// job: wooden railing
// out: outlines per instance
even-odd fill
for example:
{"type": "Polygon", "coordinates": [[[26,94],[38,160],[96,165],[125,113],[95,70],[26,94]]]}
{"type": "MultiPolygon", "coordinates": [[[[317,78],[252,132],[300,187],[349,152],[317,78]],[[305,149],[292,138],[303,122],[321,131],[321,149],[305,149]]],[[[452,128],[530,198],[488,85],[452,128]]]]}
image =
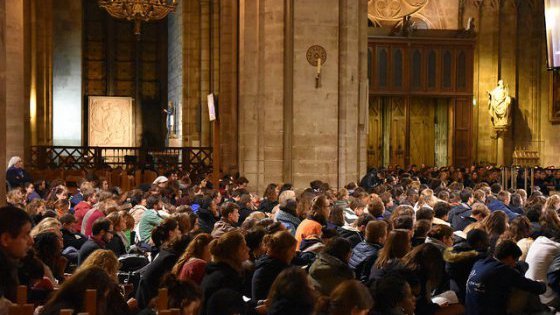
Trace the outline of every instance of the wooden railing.
{"type": "Polygon", "coordinates": [[[32,146],[28,166],[35,169],[56,169],[73,170],[100,169],[110,167],[132,168],[141,169],[148,168],[157,170],[164,169],[181,169],[185,171],[199,174],[211,172],[212,168],[212,148],[208,147],[151,148],[133,147],[98,147],[76,146],[32,146]]]}

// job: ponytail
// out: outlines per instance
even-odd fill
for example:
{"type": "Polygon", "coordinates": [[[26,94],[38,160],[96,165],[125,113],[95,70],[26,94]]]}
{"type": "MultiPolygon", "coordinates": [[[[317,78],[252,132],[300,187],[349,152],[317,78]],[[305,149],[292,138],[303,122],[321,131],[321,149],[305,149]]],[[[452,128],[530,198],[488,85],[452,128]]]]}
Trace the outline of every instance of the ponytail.
{"type": "Polygon", "coordinates": [[[175,219],[169,218],[163,221],[157,226],[153,229],[151,234],[151,238],[155,246],[159,248],[166,242],[169,240],[169,233],[175,230],[179,224],[175,219]]]}

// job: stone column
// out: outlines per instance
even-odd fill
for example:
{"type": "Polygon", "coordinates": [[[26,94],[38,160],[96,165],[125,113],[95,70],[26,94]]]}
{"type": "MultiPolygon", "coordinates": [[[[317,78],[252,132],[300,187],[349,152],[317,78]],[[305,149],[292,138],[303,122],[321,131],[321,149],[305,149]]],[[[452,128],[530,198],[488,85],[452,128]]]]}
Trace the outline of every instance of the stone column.
{"type": "Polygon", "coordinates": [[[222,168],[225,173],[233,174],[239,170],[238,155],[238,126],[237,122],[238,116],[238,80],[237,76],[238,72],[238,43],[239,1],[220,1],[219,52],[219,72],[218,76],[219,82],[219,108],[220,124],[221,128],[220,133],[222,168]]]}
{"type": "Polygon", "coordinates": [[[201,6],[199,0],[187,0],[183,1],[183,38],[184,42],[183,49],[184,49],[183,78],[184,92],[183,97],[182,120],[182,125],[184,145],[189,146],[200,146],[201,142],[200,125],[201,95],[200,97],[201,79],[201,71],[200,67],[201,59],[201,18],[200,14],[201,6]]]}
{"type": "Polygon", "coordinates": [[[64,145],[79,146],[83,144],[82,133],[83,102],[82,91],[82,2],[73,0],[58,0],[53,2],[53,10],[56,17],[53,21],[53,145],[64,145]]]}
{"type": "Polygon", "coordinates": [[[496,130],[496,156],[497,156],[496,160],[496,164],[499,166],[504,166],[506,162],[505,155],[506,154],[504,142],[508,140],[506,138],[508,134],[508,130],[496,130]]]}
{"type": "Polygon", "coordinates": [[[290,1],[257,0],[253,1],[240,1],[239,30],[239,171],[249,179],[251,188],[262,192],[269,182],[291,181],[298,188],[306,188],[310,181],[317,179],[339,186],[358,179],[360,174],[365,171],[365,124],[367,120],[367,59],[367,2],[363,0],[304,0],[290,1]],[[312,45],[320,45],[326,50],[327,56],[321,70],[321,87],[315,88],[316,67],[308,62],[306,52],[312,45]]]}
{"type": "Polygon", "coordinates": [[[6,87],[6,42],[6,1],[0,1],[0,205],[5,205],[6,199],[5,171],[6,161],[6,87]]]}
{"type": "MultiPolygon", "coordinates": [[[[12,156],[18,155],[24,158],[25,113],[24,90],[24,31],[23,18],[24,14],[23,1],[19,0],[7,0],[5,8],[6,17],[5,21],[6,27],[5,39],[7,44],[4,46],[6,50],[6,65],[6,103],[9,108],[6,112],[6,118],[5,122],[6,128],[6,150],[5,154],[7,161],[12,156]]],[[[3,169],[6,164],[0,165],[3,169]]]]}
{"type": "Polygon", "coordinates": [[[179,0],[175,12],[168,16],[168,101],[174,105],[176,121],[178,131],[175,138],[170,138],[170,131],[168,130],[167,146],[173,147],[182,146],[182,112],[184,84],[183,80],[184,76],[183,74],[184,54],[183,20],[184,12],[183,10],[184,2],[179,0]]]}

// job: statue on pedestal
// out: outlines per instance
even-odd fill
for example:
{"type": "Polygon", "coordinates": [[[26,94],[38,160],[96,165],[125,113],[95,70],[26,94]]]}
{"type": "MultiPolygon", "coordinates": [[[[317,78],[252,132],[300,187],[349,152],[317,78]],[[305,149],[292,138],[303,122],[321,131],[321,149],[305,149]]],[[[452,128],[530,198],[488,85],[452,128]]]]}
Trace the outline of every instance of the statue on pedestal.
{"type": "Polygon", "coordinates": [[[168,108],[163,110],[166,115],[167,115],[166,122],[166,126],[168,131],[167,135],[168,139],[172,139],[176,137],[175,120],[175,109],[172,101],[170,101],[169,104],[168,108]]]}
{"type": "Polygon", "coordinates": [[[489,96],[489,106],[488,108],[492,123],[494,127],[497,131],[504,130],[508,128],[510,124],[511,114],[510,116],[511,110],[510,108],[511,104],[511,99],[508,88],[504,86],[503,80],[499,80],[497,86],[493,90],[488,92],[489,96]]]}

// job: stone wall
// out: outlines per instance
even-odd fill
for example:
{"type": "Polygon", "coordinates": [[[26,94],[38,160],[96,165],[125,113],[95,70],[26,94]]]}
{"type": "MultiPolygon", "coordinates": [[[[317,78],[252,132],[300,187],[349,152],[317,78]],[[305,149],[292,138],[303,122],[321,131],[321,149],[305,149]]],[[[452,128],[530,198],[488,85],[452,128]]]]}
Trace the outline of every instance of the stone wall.
{"type": "Polygon", "coordinates": [[[239,170],[238,161],[238,101],[237,97],[238,93],[238,82],[237,78],[238,68],[238,9],[239,11],[238,1],[222,1],[220,6],[219,45],[219,67],[218,81],[219,89],[219,97],[220,139],[222,163],[222,170],[226,173],[233,174],[239,170]]]}
{"type": "MultiPolygon", "coordinates": [[[[0,152],[0,167],[6,165],[6,124],[4,122],[6,118],[6,51],[6,2],[1,0],[0,5],[0,81],[0,152]]],[[[0,174],[0,205],[4,205],[6,201],[5,194],[6,194],[5,180],[5,172],[1,171],[0,174]]]]}
{"type": "Polygon", "coordinates": [[[281,1],[260,0],[243,2],[240,9],[239,58],[239,171],[249,179],[251,187],[261,192],[268,183],[288,181],[301,188],[306,187],[313,179],[320,179],[336,186],[357,179],[365,167],[365,151],[361,151],[364,138],[363,124],[359,127],[360,117],[360,103],[365,103],[365,97],[361,97],[360,90],[366,88],[365,62],[367,17],[366,1],[334,0],[291,0],[281,1]],[[321,45],[327,51],[327,58],[321,69],[321,87],[315,87],[316,67],[308,63],[306,53],[311,45],[321,45]]]}
{"type": "Polygon", "coordinates": [[[5,42],[10,44],[5,45],[6,53],[6,71],[6,103],[10,107],[6,112],[5,120],[6,130],[6,150],[5,154],[7,162],[13,155],[24,157],[24,141],[25,129],[24,114],[26,105],[24,102],[24,39],[23,2],[19,0],[6,0],[6,25],[5,42]]]}
{"type": "Polygon", "coordinates": [[[508,86],[512,100],[512,125],[505,139],[505,164],[511,164],[513,152],[516,147],[534,148],[540,152],[540,164],[546,166],[560,164],[558,157],[560,140],[557,136],[560,131],[560,125],[553,125],[549,120],[548,110],[551,99],[551,73],[546,71],[546,44],[544,32],[544,24],[543,5],[541,1],[492,0],[479,3],[472,1],[466,1],[464,17],[475,17],[477,32],[477,45],[475,59],[475,72],[474,85],[476,105],[474,113],[474,153],[475,161],[486,161],[494,163],[497,161],[496,141],[488,113],[488,91],[496,86],[498,79],[503,79],[508,86]]]}

